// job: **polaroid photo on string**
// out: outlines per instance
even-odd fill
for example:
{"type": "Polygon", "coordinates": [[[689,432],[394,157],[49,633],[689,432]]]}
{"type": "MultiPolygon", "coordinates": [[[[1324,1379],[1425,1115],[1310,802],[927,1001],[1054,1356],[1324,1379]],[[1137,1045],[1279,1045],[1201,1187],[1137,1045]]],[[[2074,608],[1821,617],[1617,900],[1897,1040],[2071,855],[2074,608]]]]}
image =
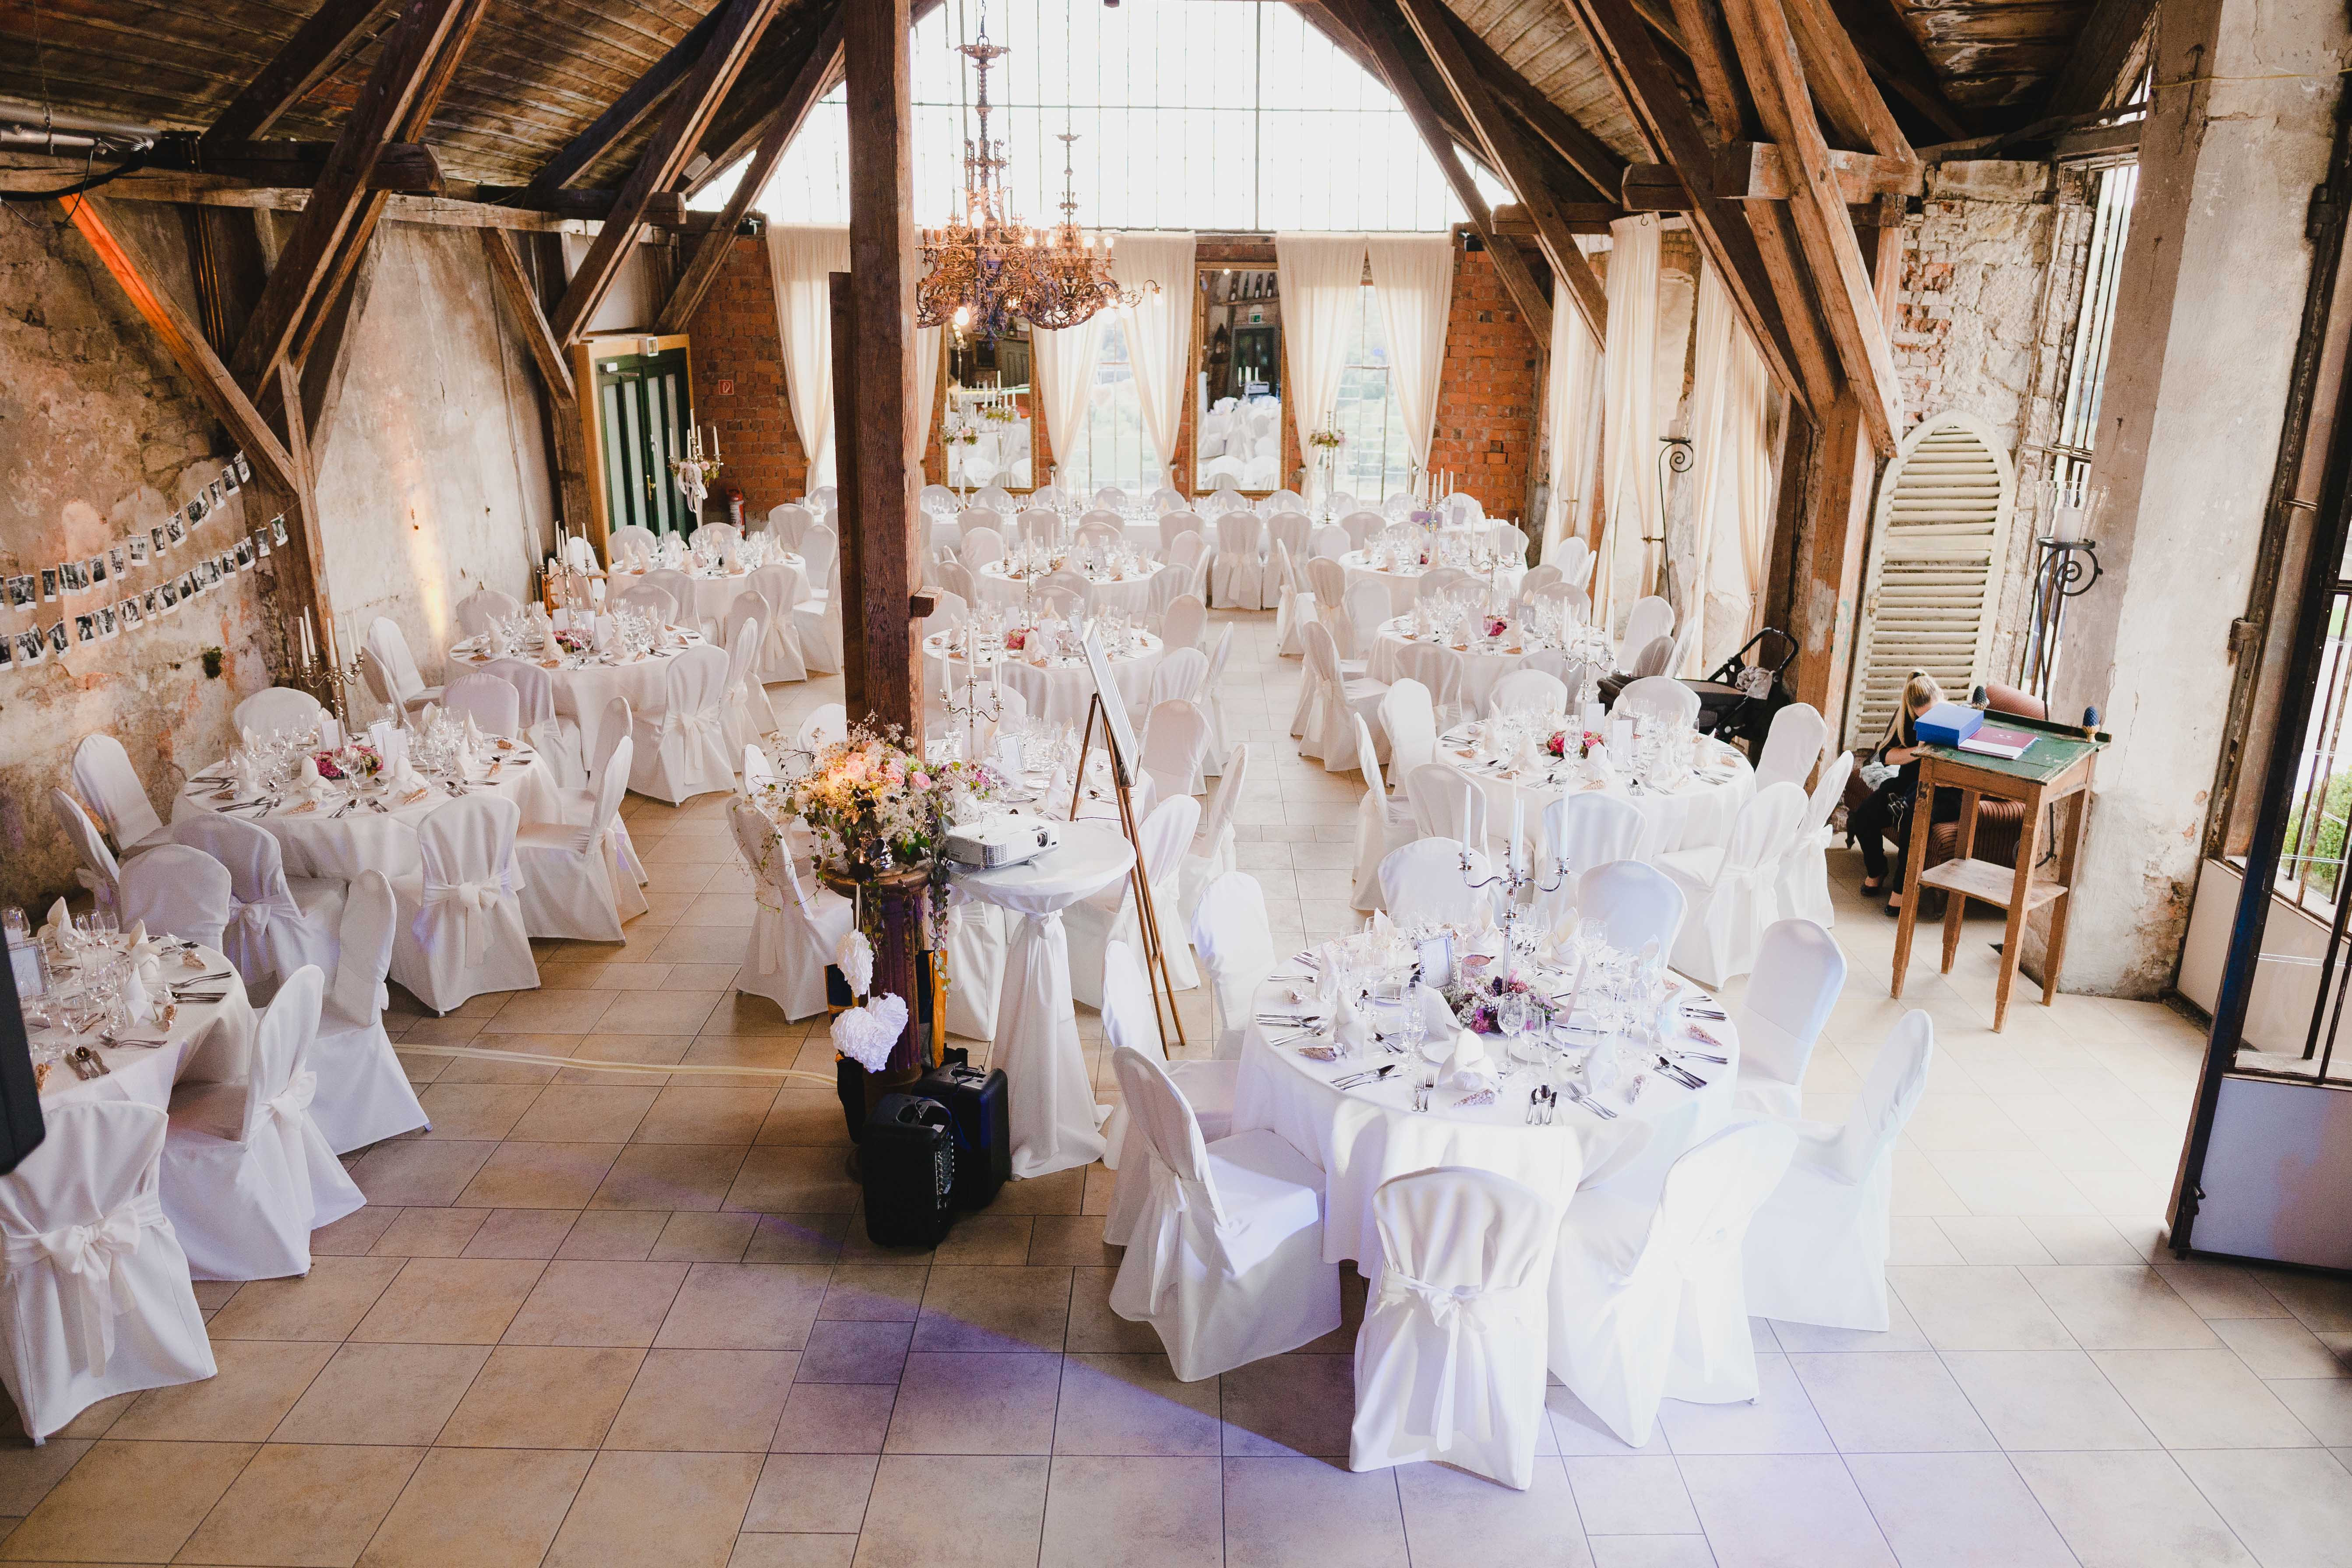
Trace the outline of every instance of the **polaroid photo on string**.
{"type": "Polygon", "coordinates": [[[149,558],[148,539],[143,535],[133,534],[127,540],[127,551],[128,563],[132,566],[141,566],[147,563],[149,558]]]}
{"type": "Polygon", "coordinates": [[[281,513],[271,519],[268,526],[272,541],[278,547],[285,547],[289,542],[289,535],[285,517],[281,513]]]}
{"type": "Polygon", "coordinates": [[[60,569],[53,566],[39,569],[40,597],[42,603],[54,603],[58,596],[59,589],[60,569]]]}
{"type": "Polygon", "coordinates": [[[242,484],[242,480],[234,462],[221,469],[219,480],[225,494],[231,495],[237,493],[242,484]]]}
{"type": "Polygon", "coordinates": [[[142,598],[142,618],[151,618],[160,616],[163,608],[161,585],[147,588],[142,598]]]}
{"type": "Polygon", "coordinates": [[[73,618],[73,642],[76,647],[83,647],[94,644],[99,638],[97,616],[92,612],[77,613],[73,618]]]}
{"type": "Polygon", "coordinates": [[[163,530],[166,542],[166,548],[174,548],[184,542],[185,535],[185,526],[181,513],[175,512],[167,519],[163,530]]]}
{"type": "Polygon", "coordinates": [[[61,591],[66,595],[78,595],[87,591],[89,586],[86,562],[69,561],[60,563],[58,570],[61,591]]]}
{"type": "Polygon", "coordinates": [[[48,628],[47,638],[50,653],[55,656],[62,657],[67,653],[69,646],[69,634],[67,621],[62,617],[48,628]]]}
{"type": "Polygon", "coordinates": [[[175,613],[179,604],[180,595],[178,579],[166,580],[151,593],[159,597],[162,611],[166,614],[175,613]]]}
{"type": "Polygon", "coordinates": [[[11,608],[22,611],[37,603],[37,579],[31,575],[13,575],[7,581],[8,599],[11,608]]]}
{"type": "Polygon", "coordinates": [[[126,548],[122,545],[116,545],[110,548],[108,557],[113,578],[119,581],[127,574],[128,561],[126,548]]]}
{"type": "Polygon", "coordinates": [[[37,627],[16,634],[16,661],[20,667],[41,662],[47,651],[47,637],[42,629],[37,627]]]}
{"type": "Polygon", "coordinates": [[[217,557],[217,575],[222,578],[232,578],[237,569],[234,553],[229,551],[223,551],[217,557]]]}
{"type": "Polygon", "coordinates": [[[155,525],[149,530],[149,541],[152,558],[159,559],[168,550],[170,542],[167,529],[163,525],[155,525]]]}
{"type": "Polygon", "coordinates": [[[194,599],[202,593],[201,571],[192,567],[183,577],[180,584],[180,596],[184,601],[194,599]]]}
{"type": "Polygon", "coordinates": [[[135,627],[143,622],[142,600],[141,595],[131,595],[122,600],[117,607],[119,624],[125,627],[135,627]]]}
{"type": "Polygon", "coordinates": [[[102,553],[89,557],[85,568],[85,583],[87,587],[95,588],[109,582],[110,578],[107,556],[102,553]]]}
{"type": "Polygon", "coordinates": [[[220,510],[225,501],[220,481],[216,479],[205,485],[204,493],[208,511],[220,510]]]}
{"type": "Polygon", "coordinates": [[[240,481],[244,483],[250,483],[254,478],[249,459],[241,449],[234,455],[233,465],[240,481]]]}
{"type": "Polygon", "coordinates": [[[0,635],[0,673],[11,670],[15,663],[15,641],[13,637],[0,635]]]}
{"type": "Polygon", "coordinates": [[[235,542],[234,555],[236,569],[239,571],[248,570],[256,560],[254,542],[250,536],[241,536],[235,542]]]}
{"type": "Polygon", "coordinates": [[[272,552],[269,532],[265,525],[254,529],[250,536],[257,561],[270,558],[272,552]]]}
{"type": "Polygon", "coordinates": [[[191,529],[202,523],[211,510],[201,494],[191,499],[184,509],[187,526],[191,529]]]}
{"type": "Polygon", "coordinates": [[[110,604],[101,606],[98,612],[100,639],[110,639],[118,634],[119,628],[116,605],[110,604]]]}
{"type": "Polygon", "coordinates": [[[205,563],[204,586],[208,591],[218,584],[225,572],[224,558],[207,558],[205,563]]]}

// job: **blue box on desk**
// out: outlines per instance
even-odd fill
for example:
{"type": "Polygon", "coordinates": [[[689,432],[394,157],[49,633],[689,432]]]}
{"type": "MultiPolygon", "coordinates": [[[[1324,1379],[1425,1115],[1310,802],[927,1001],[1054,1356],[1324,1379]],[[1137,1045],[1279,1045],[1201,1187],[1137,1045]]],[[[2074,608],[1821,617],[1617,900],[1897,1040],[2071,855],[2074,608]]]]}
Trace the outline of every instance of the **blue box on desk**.
{"type": "Polygon", "coordinates": [[[1949,702],[1937,704],[1917,718],[1914,724],[1916,737],[1920,743],[1952,747],[1977,732],[1984,724],[1984,712],[1979,709],[1949,702]]]}

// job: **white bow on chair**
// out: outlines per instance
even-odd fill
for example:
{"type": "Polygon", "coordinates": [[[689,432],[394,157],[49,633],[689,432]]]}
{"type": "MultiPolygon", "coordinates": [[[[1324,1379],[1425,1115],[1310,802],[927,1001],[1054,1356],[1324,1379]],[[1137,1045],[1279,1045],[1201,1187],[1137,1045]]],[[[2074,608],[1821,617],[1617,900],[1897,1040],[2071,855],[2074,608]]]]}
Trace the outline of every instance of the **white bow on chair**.
{"type": "Polygon", "coordinates": [[[84,1370],[94,1375],[104,1372],[115,1343],[115,1321],[131,1304],[130,1283],[122,1269],[139,1247],[140,1233],[149,1218],[161,1220],[160,1200],[151,1192],[132,1200],[95,1223],[8,1241],[5,1257],[11,1271],[46,1259],[58,1275],[69,1342],[84,1370]]]}
{"type": "Polygon", "coordinates": [[[1150,1268],[1149,1303],[1151,1313],[1161,1312],[1167,1290],[1174,1285],[1181,1268],[1183,1217],[1192,1207],[1185,1180],[1155,1154],[1148,1158],[1150,1184],[1144,1218],[1138,1229],[1138,1241],[1147,1237],[1150,1268]]]}
{"type": "MultiPolygon", "coordinates": [[[[487,910],[493,906],[503,889],[498,882],[467,881],[437,885],[427,889],[426,905],[454,909],[467,964],[478,964],[486,959],[490,935],[487,910]]],[[[417,934],[421,944],[425,941],[421,929],[417,934]]]]}
{"type": "MultiPolygon", "coordinates": [[[[1409,1303],[1430,1321],[1444,1338],[1444,1350],[1436,1379],[1416,1381],[1416,1395],[1408,1417],[1408,1430],[1420,1434],[1441,1434],[1451,1430],[1460,1363],[1468,1359],[1484,1367],[1492,1367],[1491,1339],[1517,1327],[1507,1307],[1508,1299],[1484,1288],[1434,1286],[1391,1268],[1383,1269],[1379,1306],[1409,1303]]],[[[1477,1405],[1475,1436],[1482,1440],[1490,1439],[1495,1428],[1491,1397],[1477,1405]]]]}

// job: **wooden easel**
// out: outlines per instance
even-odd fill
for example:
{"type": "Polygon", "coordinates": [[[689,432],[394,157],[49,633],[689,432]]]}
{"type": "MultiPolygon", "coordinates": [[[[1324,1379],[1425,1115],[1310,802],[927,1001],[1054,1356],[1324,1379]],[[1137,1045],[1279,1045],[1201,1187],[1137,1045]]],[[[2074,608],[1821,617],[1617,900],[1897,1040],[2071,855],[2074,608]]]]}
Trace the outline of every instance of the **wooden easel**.
{"type": "MultiPolygon", "coordinates": [[[[1124,776],[1110,725],[1106,719],[1103,729],[1120,826],[1135,855],[1130,873],[1144,949],[1144,967],[1152,994],[1162,1049],[1166,1052],[1169,1020],[1174,1021],[1179,1047],[1187,1047],[1174,997],[1175,991],[1161,940],[1129,787],[1124,776]],[[1164,990],[1167,1016],[1160,1014],[1164,990]]],[[[1092,695],[1076,771],[1069,817],[1075,823],[1084,792],[1086,770],[1097,719],[1102,709],[1100,694],[1092,695]]]]}

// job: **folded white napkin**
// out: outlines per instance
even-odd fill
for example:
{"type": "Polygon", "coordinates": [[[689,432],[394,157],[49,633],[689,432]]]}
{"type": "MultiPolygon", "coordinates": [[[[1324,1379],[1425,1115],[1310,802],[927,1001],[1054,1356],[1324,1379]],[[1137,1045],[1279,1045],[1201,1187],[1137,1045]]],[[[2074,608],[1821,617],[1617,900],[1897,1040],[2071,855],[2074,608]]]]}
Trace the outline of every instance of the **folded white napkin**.
{"type": "Polygon", "coordinates": [[[135,923],[131,931],[128,949],[128,972],[122,990],[126,1009],[134,1022],[156,1016],[170,993],[162,973],[163,939],[149,937],[143,921],[135,923]]]}
{"type": "Polygon", "coordinates": [[[326,784],[314,757],[307,755],[301,759],[294,790],[304,797],[315,799],[326,790],[326,784]]]}
{"type": "Polygon", "coordinates": [[[1375,1043],[1373,1027],[1349,997],[1342,995],[1334,1016],[1334,1041],[1346,1055],[1360,1057],[1375,1043]]]}
{"type": "Polygon", "coordinates": [[[1438,988],[1424,984],[1416,986],[1410,1005],[1419,1008],[1423,1017],[1425,1038],[1432,1040],[1443,1038],[1459,1027],[1452,1009],[1438,988]]]}
{"type": "Polygon", "coordinates": [[[53,948],[63,948],[63,932],[71,930],[71,917],[65,900],[61,898],[54,901],[46,917],[42,934],[46,936],[53,948]]]}
{"type": "Polygon", "coordinates": [[[1496,1087],[1500,1080],[1488,1055],[1484,1037],[1465,1028],[1456,1033],[1454,1048],[1441,1068],[1441,1081],[1454,1088],[1473,1093],[1496,1087]]]}

